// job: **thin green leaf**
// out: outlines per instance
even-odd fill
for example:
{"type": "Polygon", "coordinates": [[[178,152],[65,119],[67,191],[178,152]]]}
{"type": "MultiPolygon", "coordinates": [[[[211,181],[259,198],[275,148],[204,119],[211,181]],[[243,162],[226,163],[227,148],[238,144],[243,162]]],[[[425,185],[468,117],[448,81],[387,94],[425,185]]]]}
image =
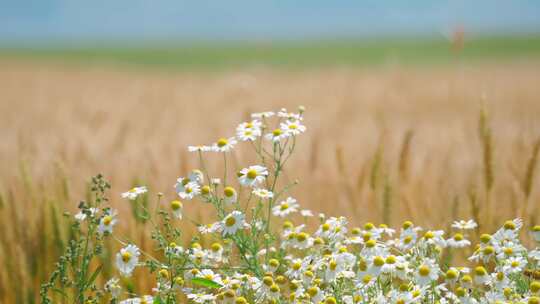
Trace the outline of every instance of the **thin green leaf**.
{"type": "Polygon", "coordinates": [[[93,283],[96,279],[99,274],[103,268],[103,264],[101,264],[93,273],[89,279],[86,284],[86,287],[88,287],[93,284],[93,283]]]}
{"type": "Polygon", "coordinates": [[[209,279],[203,278],[194,278],[191,280],[194,285],[197,285],[210,288],[218,288],[223,286],[213,281],[209,279]]]}

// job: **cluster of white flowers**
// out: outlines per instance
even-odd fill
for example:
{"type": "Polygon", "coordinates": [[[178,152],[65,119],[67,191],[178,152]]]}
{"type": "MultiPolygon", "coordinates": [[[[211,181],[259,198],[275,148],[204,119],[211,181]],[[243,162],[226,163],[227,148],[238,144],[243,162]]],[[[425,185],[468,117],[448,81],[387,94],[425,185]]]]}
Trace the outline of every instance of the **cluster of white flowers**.
{"type": "MultiPolygon", "coordinates": [[[[149,260],[158,282],[151,295],[124,300],[118,303],[201,303],[311,303],[315,304],[394,303],[398,304],[419,303],[540,303],[540,226],[534,226],[530,233],[537,247],[529,251],[520,240],[519,235],[524,223],[518,219],[505,222],[503,227],[492,234],[479,234],[477,224],[472,220],[454,222],[449,235],[442,230],[424,229],[407,220],[398,231],[383,224],[366,223],[361,227],[352,227],[345,217],[313,216],[313,212],[302,208],[297,200],[287,194],[294,183],[285,185],[276,182],[295,147],[296,137],[305,131],[302,108],[297,114],[284,110],[251,114],[253,119],[236,127],[236,137],[222,138],[210,145],[189,147],[189,151],[200,154],[201,167],[178,179],[174,186],[178,197],[170,202],[169,213],[175,221],[187,216],[182,209],[186,201],[199,200],[214,207],[218,218],[210,223],[198,223],[199,235],[185,248],[176,244],[182,241],[161,233],[163,261],[159,261],[141,251],[134,244],[128,244],[116,254],[116,265],[121,276],[130,276],[143,259],[149,260]],[[238,168],[236,176],[227,178],[227,154],[232,152],[239,142],[248,142],[258,156],[261,163],[238,168]],[[221,180],[206,171],[203,155],[208,152],[223,153],[225,172],[221,180]],[[468,253],[469,257],[462,265],[448,265],[448,257],[458,252],[468,253]],[[199,240],[209,240],[211,245],[204,249],[199,240]],[[478,240],[479,244],[472,248],[472,240],[478,240]]],[[[110,234],[116,221],[116,211],[110,210],[100,219],[100,233],[110,234]]],[[[118,279],[113,278],[104,287],[115,300],[123,297],[118,279]]],[[[140,186],[121,195],[133,201],[147,189],[140,186]]],[[[90,214],[76,215],[82,221],[90,214]]]]}

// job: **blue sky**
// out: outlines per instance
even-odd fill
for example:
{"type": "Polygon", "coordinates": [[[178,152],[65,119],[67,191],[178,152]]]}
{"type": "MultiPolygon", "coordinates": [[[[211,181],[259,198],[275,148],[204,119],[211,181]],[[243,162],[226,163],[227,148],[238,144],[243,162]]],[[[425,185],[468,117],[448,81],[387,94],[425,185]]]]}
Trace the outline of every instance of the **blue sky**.
{"type": "Polygon", "coordinates": [[[540,32],[540,0],[498,0],[441,1],[397,0],[393,1],[327,0],[262,1],[252,0],[199,0],[195,1],[175,0],[17,0],[0,0],[0,43],[44,43],[52,41],[76,42],[93,41],[145,41],[149,40],[182,41],[245,40],[320,39],[390,35],[440,35],[460,24],[470,33],[521,33],[540,32]]]}

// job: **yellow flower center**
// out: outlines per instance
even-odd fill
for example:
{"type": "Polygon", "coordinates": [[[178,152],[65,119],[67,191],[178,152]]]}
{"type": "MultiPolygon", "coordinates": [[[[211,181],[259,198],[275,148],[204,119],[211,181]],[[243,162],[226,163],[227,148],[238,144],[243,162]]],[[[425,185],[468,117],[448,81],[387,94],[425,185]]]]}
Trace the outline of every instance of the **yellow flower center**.
{"type": "Polygon", "coordinates": [[[464,238],[462,234],[458,233],[456,233],[453,238],[455,241],[462,241],[464,238]]]}
{"type": "Polygon", "coordinates": [[[370,240],[365,243],[366,245],[366,247],[371,248],[375,247],[376,243],[376,241],[374,240],[370,240]]]}
{"type": "Polygon", "coordinates": [[[255,179],[258,175],[256,170],[252,169],[251,169],[247,172],[246,176],[250,179],[255,179]]]}
{"type": "Polygon", "coordinates": [[[293,270],[297,270],[296,271],[300,269],[301,267],[301,263],[297,262],[295,262],[292,266],[293,270]]]}
{"type": "Polygon", "coordinates": [[[424,237],[427,239],[431,239],[435,236],[433,232],[431,231],[429,231],[425,233],[424,237]]]}
{"type": "Polygon", "coordinates": [[[274,137],[280,136],[282,134],[282,130],[280,129],[274,129],[272,133],[274,137]]]}
{"type": "Polygon", "coordinates": [[[515,268],[519,266],[521,264],[517,261],[513,261],[511,264],[511,267],[515,268]]]}
{"type": "Polygon", "coordinates": [[[109,226],[111,223],[113,219],[112,216],[105,216],[103,219],[103,221],[104,225],[109,226]]]}
{"type": "Polygon", "coordinates": [[[228,144],[228,140],[224,138],[220,138],[217,142],[217,146],[221,148],[227,145],[228,144]]]}
{"type": "Polygon", "coordinates": [[[236,223],[236,219],[232,216],[230,216],[226,218],[225,222],[226,226],[231,227],[235,225],[236,223]]]}
{"type": "Polygon", "coordinates": [[[234,188],[230,187],[225,187],[224,191],[224,195],[229,198],[234,196],[235,192],[234,188]]]}
{"type": "Polygon", "coordinates": [[[506,221],[504,224],[504,228],[507,230],[514,230],[516,227],[515,223],[512,221],[506,221]]]}
{"type": "Polygon", "coordinates": [[[449,269],[446,273],[447,280],[448,279],[456,279],[458,275],[458,272],[457,271],[453,269],[449,269]]]}
{"type": "Polygon", "coordinates": [[[205,277],[205,279],[212,280],[213,280],[213,276],[214,278],[213,274],[206,274],[205,277]]]}
{"type": "Polygon", "coordinates": [[[483,276],[487,274],[486,269],[484,267],[480,266],[479,266],[475,268],[475,274],[478,276],[483,276]]]}
{"type": "Polygon", "coordinates": [[[403,224],[403,229],[408,229],[412,227],[413,225],[414,224],[410,221],[405,221],[403,224]]]}
{"type": "Polygon", "coordinates": [[[414,239],[410,236],[406,236],[408,237],[405,237],[403,241],[405,243],[403,244],[408,244],[414,239]]]}
{"type": "Polygon", "coordinates": [[[178,209],[182,208],[182,203],[180,201],[176,200],[175,200],[171,202],[171,208],[174,210],[180,210],[178,209]]]}
{"type": "Polygon", "coordinates": [[[297,125],[293,123],[294,124],[290,124],[288,127],[289,129],[294,130],[298,128],[298,126],[297,125]]]}
{"type": "Polygon", "coordinates": [[[218,243],[213,243],[211,247],[211,248],[213,252],[217,252],[221,250],[222,248],[222,246],[218,243]]]}
{"type": "Polygon", "coordinates": [[[249,122],[245,124],[245,127],[248,128],[252,128],[253,126],[254,125],[250,122],[249,122]]]}
{"type": "Polygon", "coordinates": [[[374,258],[373,263],[375,266],[380,267],[384,265],[385,261],[382,257],[378,256],[374,258]]]}
{"type": "Polygon", "coordinates": [[[424,276],[422,277],[428,276],[430,272],[430,268],[428,266],[424,265],[423,265],[419,268],[419,272],[420,276],[424,276]]]}
{"type": "Polygon", "coordinates": [[[123,252],[121,256],[122,256],[122,261],[125,263],[129,262],[131,258],[131,256],[132,256],[130,252],[126,251],[124,252],[123,252]]]}
{"type": "Polygon", "coordinates": [[[282,203],[280,206],[280,209],[283,211],[288,209],[289,207],[290,206],[286,203],[282,203]]]}
{"type": "Polygon", "coordinates": [[[296,238],[298,242],[302,242],[306,241],[309,236],[307,233],[303,232],[299,233],[296,237],[296,238]]]}
{"type": "Polygon", "coordinates": [[[329,265],[330,270],[335,271],[337,267],[337,262],[334,260],[332,260],[329,265]]]}
{"type": "Polygon", "coordinates": [[[391,255],[387,257],[385,263],[388,264],[395,264],[396,262],[397,261],[395,256],[393,255],[391,255]]]}
{"type": "Polygon", "coordinates": [[[205,186],[201,187],[201,193],[204,195],[206,195],[210,193],[210,187],[207,185],[203,185],[205,186]]]}
{"type": "Polygon", "coordinates": [[[490,246],[488,246],[483,249],[483,253],[486,255],[490,255],[494,253],[495,251],[494,247],[490,246]]]}

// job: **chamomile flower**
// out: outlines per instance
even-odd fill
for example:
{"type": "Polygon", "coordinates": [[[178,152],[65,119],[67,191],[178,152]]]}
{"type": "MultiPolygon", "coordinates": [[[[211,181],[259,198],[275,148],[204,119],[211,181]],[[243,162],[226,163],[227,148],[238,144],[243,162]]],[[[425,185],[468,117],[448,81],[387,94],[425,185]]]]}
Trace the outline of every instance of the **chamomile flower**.
{"type": "Polygon", "coordinates": [[[279,128],[275,129],[270,133],[267,133],[265,136],[266,139],[275,143],[276,143],[290,136],[290,133],[286,132],[279,128]]]}
{"type": "Polygon", "coordinates": [[[81,211],[77,213],[74,217],[77,221],[81,222],[83,221],[87,218],[87,214],[89,214],[91,218],[92,217],[99,211],[97,208],[90,208],[85,212],[81,211]]]}
{"type": "Polygon", "coordinates": [[[246,142],[247,141],[254,141],[260,136],[260,132],[255,132],[254,130],[250,129],[245,129],[241,130],[238,130],[236,134],[238,140],[246,142]]]}
{"type": "Polygon", "coordinates": [[[298,121],[299,120],[293,121],[288,120],[280,124],[280,127],[283,132],[288,134],[291,135],[295,136],[305,132],[307,128],[298,121]]]}
{"type": "Polygon", "coordinates": [[[535,225],[532,230],[531,233],[534,239],[538,242],[540,242],[540,225],[535,225]]]}
{"type": "Polygon", "coordinates": [[[261,136],[262,132],[261,128],[262,124],[259,120],[253,120],[249,122],[245,122],[239,125],[236,129],[237,138],[242,141],[253,141],[260,136],[261,136]]]}
{"type": "Polygon", "coordinates": [[[503,268],[503,272],[506,274],[510,274],[521,273],[526,266],[528,261],[521,257],[509,257],[505,262],[503,268]]]}
{"type": "Polygon", "coordinates": [[[298,210],[299,205],[295,199],[289,196],[286,200],[282,201],[278,204],[272,208],[273,214],[274,216],[285,217],[292,213],[297,212],[298,210]]]}
{"type": "Polygon", "coordinates": [[[288,120],[301,120],[302,118],[302,117],[299,113],[289,112],[284,108],[283,108],[278,111],[277,116],[281,118],[285,118],[288,120]]]}
{"type": "Polygon", "coordinates": [[[254,187],[264,182],[269,173],[266,167],[256,165],[243,168],[238,174],[239,181],[241,185],[246,186],[254,187]]]}
{"type": "Polygon", "coordinates": [[[230,138],[220,138],[217,142],[213,144],[212,149],[215,152],[227,152],[233,149],[234,145],[237,143],[236,138],[232,137],[230,138]]]}
{"type": "Polygon", "coordinates": [[[196,303],[213,303],[216,297],[216,296],[210,294],[194,293],[190,293],[192,294],[187,294],[187,298],[191,300],[196,303]]]}
{"type": "Polygon", "coordinates": [[[130,200],[135,200],[138,196],[143,194],[147,192],[147,187],[143,186],[139,187],[135,187],[126,192],[122,193],[121,196],[122,198],[126,198],[130,200]]]}
{"type": "Polygon", "coordinates": [[[101,218],[98,227],[98,233],[102,235],[106,233],[112,233],[113,229],[113,226],[116,224],[117,220],[117,211],[112,209],[111,209],[101,218]]]}
{"type": "Polygon", "coordinates": [[[262,199],[270,199],[273,197],[273,193],[270,191],[266,189],[262,188],[256,188],[251,192],[255,195],[262,199]]]}
{"type": "Polygon", "coordinates": [[[181,199],[190,200],[197,196],[201,193],[201,189],[199,184],[196,182],[188,182],[188,183],[182,186],[181,189],[183,191],[177,192],[178,195],[181,199]]]}
{"type": "Polygon", "coordinates": [[[490,276],[487,272],[485,268],[483,266],[479,266],[474,269],[474,279],[476,284],[483,285],[488,284],[490,281],[490,276]]]}
{"type": "Polygon", "coordinates": [[[173,200],[172,202],[171,200],[170,206],[174,216],[175,217],[178,219],[182,219],[183,214],[182,216],[183,205],[181,201],[177,200],[173,200]]]}
{"type": "Polygon", "coordinates": [[[454,221],[454,224],[453,222],[452,227],[457,229],[464,230],[469,230],[473,229],[477,227],[477,223],[473,220],[467,220],[469,221],[461,220],[459,221],[454,221]]]}
{"type": "Polygon", "coordinates": [[[119,284],[119,280],[116,278],[110,278],[112,279],[108,280],[104,286],[105,291],[109,292],[110,293],[112,298],[115,299],[116,299],[121,295],[122,289],[120,285],[119,284]]]}
{"type": "Polygon", "coordinates": [[[116,265],[121,275],[126,276],[124,277],[129,277],[138,263],[140,254],[138,247],[134,245],[130,244],[119,251],[116,256],[116,265]]]}
{"type": "Polygon", "coordinates": [[[313,217],[314,215],[312,211],[307,209],[304,209],[300,211],[301,216],[306,217],[313,217]]]}
{"type": "Polygon", "coordinates": [[[225,236],[235,234],[239,229],[243,228],[243,227],[245,223],[245,217],[243,213],[239,211],[234,211],[225,217],[221,223],[221,227],[223,235],[225,236]]]}
{"type": "Polygon", "coordinates": [[[153,297],[149,295],[145,295],[145,296],[134,298],[127,299],[119,302],[119,304],[150,304],[154,303],[153,297]]]}
{"type": "Polygon", "coordinates": [[[432,260],[428,259],[418,267],[415,273],[416,282],[421,285],[427,285],[436,280],[439,276],[439,266],[432,260]]]}
{"type": "Polygon", "coordinates": [[[236,190],[232,187],[225,187],[223,191],[225,204],[226,203],[229,204],[235,203],[237,200],[238,196],[236,190]]]}
{"type": "Polygon", "coordinates": [[[197,228],[201,234],[204,234],[213,233],[219,230],[219,222],[214,223],[205,225],[200,225],[197,228]]]}
{"type": "Polygon", "coordinates": [[[460,233],[456,233],[454,236],[446,241],[447,245],[452,248],[461,248],[469,246],[471,244],[470,241],[466,240],[462,234],[460,233]]]}
{"type": "Polygon", "coordinates": [[[251,114],[251,117],[256,119],[265,118],[269,118],[275,115],[275,113],[271,111],[265,111],[267,112],[263,112],[255,113],[251,114]]]}
{"type": "Polygon", "coordinates": [[[188,146],[188,152],[207,152],[212,151],[212,147],[210,146],[200,145],[196,145],[198,146],[188,146]]]}
{"type": "Polygon", "coordinates": [[[203,172],[197,169],[195,169],[191,171],[188,177],[190,182],[195,182],[199,184],[203,184],[204,180],[204,176],[203,172]]]}

